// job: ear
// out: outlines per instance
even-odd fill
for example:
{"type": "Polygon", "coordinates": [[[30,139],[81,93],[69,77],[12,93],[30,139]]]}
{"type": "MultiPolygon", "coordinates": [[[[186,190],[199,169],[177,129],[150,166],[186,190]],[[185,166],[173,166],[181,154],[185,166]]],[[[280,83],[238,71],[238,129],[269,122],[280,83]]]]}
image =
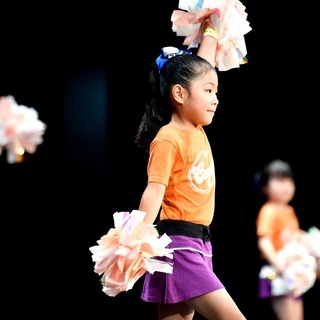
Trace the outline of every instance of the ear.
{"type": "Polygon", "coordinates": [[[175,101],[180,104],[182,104],[184,101],[184,89],[181,85],[177,84],[173,86],[172,91],[172,96],[175,101]]]}

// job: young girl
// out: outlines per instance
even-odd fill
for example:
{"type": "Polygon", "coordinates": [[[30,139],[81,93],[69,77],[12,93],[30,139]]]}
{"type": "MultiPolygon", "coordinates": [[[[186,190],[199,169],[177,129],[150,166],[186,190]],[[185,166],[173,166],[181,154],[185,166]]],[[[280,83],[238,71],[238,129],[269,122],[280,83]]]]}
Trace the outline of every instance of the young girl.
{"type": "Polygon", "coordinates": [[[259,298],[270,298],[272,308],[278,320],[304,320],[304,315],[302,294],[313,286],[316,276],[316,258],[309,254],[308,233],[300,229],[299,222],[294,209],[289,203],[294,197],[296,188],[292,169],[288,162],[276,159],[267,164],[259,175],[257,181],[260,189],[266,197],[266,201],[260,209],[258,213],[256,224],[257,228],[258,247],[261,253],[261,259],[262,267],[259,276],[259,298]]]}
{"type": "Polygon", "coordinates": [[[155,62],[149,78],[150,88],[149,99],[136,138],[135,142],[149,152],[149,159],[147,168],[148,183],[140,202],[139,210],[146,212],[144,223],[154,224],[160,211],[159,220],[156,227],[160,235],[167,234],[172,240],[168,247],[174,248],[173,259],[162,258],[173,264],[173,274],[160,272],[146,273],[141,297],[144,301],[158,303],[158,319],[167,320],[181,319],[192,320],[196,311],[207,319],[241,320],[246,319],[213,271],[212,258],[212,248],[210,240],[210,224],[213,220],[215,200],[215,171],[212,153],[206,134],[203,128],[211,123],[218,107],[218,77],[215,68],[215,51],[218,41],[206,29],[197,55],[171,47],[163,48],[162,53],[155,62]]]}
{"type": "Polygon", "coordinates": [[[103,276],[103,291],[112,296],[122,291],[131,289],[134,283],[146,270],[141,297],[144,301],[158,303],[158,320],[192,320],[196,311],[208,320],[244,320],[245,318],[213,270],[210,225],[213,219],[215,204],[215,168],[210,145],[203,127],[211,123],[217,109],[218,76],[215,68],[225,71],[237,67],[245,63],[246,50],[243,35],[250,30],[246,20],[245,7],[237,0],[228,0],[224,2],[181,0],[178,5],[181,10],[175,10],[172,15],[173,29],[180,36],[187,36],[184,43],[188,48],[196,47],[200,44],[197,55],[190,50],[182,50],[172,47],[165,47],[152,66],[149,77],[146,108],[135,139],[136,144],[146,150],[149,156],[147,170],[148,182],[140,200],[138,213],[143,213],[143,223],[157,239],[165,238],[170,240],[166,248],[172,255],[155,254],[150,243],[144,245],[144,249],[149,252],[141,257],[141,246],[138,251],[127,245],[127,238],[122,242],[122,236],[133,230],[133,234],[141,240],[142,235],[132,227],[131,222],[137,222],[134,215],[133,219],[118,222],[118,213],[116,213],[115,229],[111,229],[106,236],[100,239],[99,245],[90,248],[96,263],[95,271],[103,276]],[[149,268],[151,260],[143,259],[151,254],[154,258],[151,263],[160,266],[161,273],[149,268]],[[161,266],[169,266],[170,272],[163,271],[161,266]],[[130,259],[124,259],[125,254],[130,255],[130,259]],[[143,270],[138,268],[143,260],[143,270]],[[133,269],[137,274],[132,278],[133,269]],[[114,247],[120,244],[119,251],[114,247]],[[156,225],[157,235],[153,232],[156,225]]]}

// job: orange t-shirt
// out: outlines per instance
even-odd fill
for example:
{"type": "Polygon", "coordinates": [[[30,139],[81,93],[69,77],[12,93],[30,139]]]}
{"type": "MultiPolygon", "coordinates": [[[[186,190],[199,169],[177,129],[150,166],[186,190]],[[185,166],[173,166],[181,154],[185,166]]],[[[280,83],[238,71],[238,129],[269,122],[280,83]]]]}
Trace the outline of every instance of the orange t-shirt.
{"type": "Polygon", "coordinates": [[[269,202],[266,202],[260,209],[258,213],[256,224],[257,228],[257,236],[260,237],[264,236],[268,236],[271,240],[276,251],[278,251],[283,248],[286,241],[288,241],[293,232],[299,230],[299,222],[295,212],[291,205],[280,205],[269,202]]]}
{"type": "Polygon", "coordinates": [[[150,155],[147,169],[148,177],[148,182],[155,182],[164,184],[167,187],[165,192],[159,219],[165,219],[182,220],[207,225],[211,223],[214,214],[215,172],[214,163],[210,145],[205,132],[201,126],[196,127],[194,131],[182,130],[169,124],[162,127],[153,141],[150,146],[150,155]]]}

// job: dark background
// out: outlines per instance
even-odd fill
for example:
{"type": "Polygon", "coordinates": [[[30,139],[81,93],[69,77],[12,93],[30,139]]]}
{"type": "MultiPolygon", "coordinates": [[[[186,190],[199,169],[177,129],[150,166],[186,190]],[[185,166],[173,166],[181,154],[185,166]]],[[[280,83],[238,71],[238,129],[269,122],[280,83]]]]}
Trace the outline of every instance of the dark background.
{"type": "MultiPolygon", "coordinates": [[[[29,4],[8,4],[3,7],[0,22],[1,47],[0,52],[0,96],[13,95],[19,104],[35,108],[40,118],[47,126],[43,142],[33,155],[26,154],[23,163],[7,164],[4,152],[0,159],[1,200],[2,205],[3,285],[4,305],[15,304],[10,309],[11,316],[24,315],[42,319],[50,316],[119,318],[129,315],[139,319],[156,319],[156,306],[140,301],[141,280],[129,291],[112,298],[102,293],[98,275],[94,273],[89,248],[113,226],[113,213],[117,211],[130,211],[137,208],[146,183],[146,155],[133,144],[133,137],[138,127],[142,112],[147,71],[151,63],[159,54],[162,47],[170,45],[182,47],[183,38],[178,37],[171,31],[171,11],[177,9],[178,1],[160,0],[149,6],[132,3],[104,5],[96,3],[42,6],[29,4]]],[[[314,226],[320,227],[318,204],[319,198],[318,142],[319,132],[317,103],[318,89],[310,71],[316,76],[319,68],[312,60],[308,30],[312,29],[312,23],[291,8],[258,7],[256,1],[243,1],[252,30],[246,36],[249,64],[219,74],[219,106],[212,124],[206,128],[215,159],[217,182],[216,209],[212,227],[215,271],[239,306],[249,320],[273,319],[268,304],[257,299],[258,255],[255,234],[255,218],[261,201],[253,186],[253,175],[268,161],[274,158],[281,158],[290,162],[296,174],[297,190],[293,203],[303,229],[314,226]]],[[[305,296],[306,320],[314,319],[320,294],[318,282],[305,296]]]]}

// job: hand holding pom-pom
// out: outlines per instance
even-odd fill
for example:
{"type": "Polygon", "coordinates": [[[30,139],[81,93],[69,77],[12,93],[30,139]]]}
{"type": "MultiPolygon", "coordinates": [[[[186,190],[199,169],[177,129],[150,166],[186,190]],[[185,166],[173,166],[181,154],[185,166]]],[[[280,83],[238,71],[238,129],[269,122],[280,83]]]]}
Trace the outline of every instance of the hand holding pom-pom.
{"type": "Polygon", "coordinates": [[[139,278],[147,271],[151,273],[158,272],[172,273],[172,265],[154,258],[164,256],[172,258],[172,250],[164,248],[171,242],[169,237],[165,235],[159,236],[153,225],[144,224],[143,220],[145,212],[134,210],[130,214],[127,212],[117,212],[113,214],[115,227],[110,229],[107,234],[103,236],[97,241],[98,245],[89,248],[92,254],[92,259],[95,263],[94,272],[102,275],[101,280],[103,287],[102,291],[108,295],[113,297],[121,292],[130,290],[139,278]]]}
{"type": "Polygon", "coordinates": [[[244,35],[251,31],[251,27],[246,19],[248,14],[245,11],[245,7],[239,0],[209,0],[205,1],[183,0],[179,0],[179,10],[174,10],[171,17],[172,25],[172,30],[179,36],[185,36],[183,44],[191,48],[196,48],[201,42],[206,29],[204,25],[209,25],[212,30],[214,30],[217,41],[217,46],[214,53],[215,65],[220,71],[226,71],[233,68],[236,68],[247,62],[246,56],[247,52],[244,35]]]}

